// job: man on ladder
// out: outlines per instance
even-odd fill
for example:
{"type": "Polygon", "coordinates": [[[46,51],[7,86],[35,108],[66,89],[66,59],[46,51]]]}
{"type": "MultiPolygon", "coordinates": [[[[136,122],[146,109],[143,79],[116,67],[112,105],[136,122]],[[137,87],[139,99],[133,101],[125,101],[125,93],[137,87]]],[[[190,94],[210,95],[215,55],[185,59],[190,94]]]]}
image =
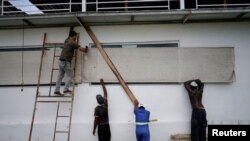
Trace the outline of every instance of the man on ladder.
{"type": "Polygon", "coordinates": [[[71,65],[72,57],[73,59],[75,49],[79,49],[82,53],[83,52],[87,53],[88,49],[88,47],[84,48],[80,47],[80,45],[78,45],[76,41],[77,37],[77,33],[74,31],[70,31],[69,34],[68,38],[65,40],[63,49],[60,56],[58,63],[59,67],[59,70],[56,83],[56,87],[54,93],[54,94],[62,96],[67,93],[70,93],[71,95],[72,91],[68,89],[70,87],[73,76],[72,71],[71,65]],[[60,86],[65,73],[66,73],[67,76],[64,88],[63,95],[60,91],[60,86]]]}

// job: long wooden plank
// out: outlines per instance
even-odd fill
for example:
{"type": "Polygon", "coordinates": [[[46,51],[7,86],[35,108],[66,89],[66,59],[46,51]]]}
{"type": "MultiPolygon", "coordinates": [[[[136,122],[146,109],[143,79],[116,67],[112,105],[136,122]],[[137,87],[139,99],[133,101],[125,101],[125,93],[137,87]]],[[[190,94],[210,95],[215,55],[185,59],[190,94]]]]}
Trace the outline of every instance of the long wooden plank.
{"type": "Polygon", "coordinates": [[[130,99],[133,104],[136,103],[138,103],[138,101],[129,88],[120,74],[111,60],[105,51],[102,47],[100,43],[95,35],[89,26],[83,25],[82,25],[85,29],[93,41],[103,58],[110,68],[116,77],[119,81],[121,85],[130,99]]]}

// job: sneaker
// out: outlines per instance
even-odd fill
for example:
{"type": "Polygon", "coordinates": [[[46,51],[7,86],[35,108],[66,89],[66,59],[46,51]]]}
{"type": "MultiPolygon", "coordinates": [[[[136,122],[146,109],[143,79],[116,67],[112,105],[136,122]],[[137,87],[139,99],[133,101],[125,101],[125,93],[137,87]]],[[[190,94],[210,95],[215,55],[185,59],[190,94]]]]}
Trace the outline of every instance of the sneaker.
{"type": "Polygon", "coordinates": [[[61,96],[65,96],[61,93],[60,92],[60,91],[55,91],[54,94],[61,96]]]}
{"type": "Polygon", "coordinates": [[[66,90],[64,91],[63,92],[63,93],[67,93],[72,94],[72,91],[70,90],[66,90]]]}

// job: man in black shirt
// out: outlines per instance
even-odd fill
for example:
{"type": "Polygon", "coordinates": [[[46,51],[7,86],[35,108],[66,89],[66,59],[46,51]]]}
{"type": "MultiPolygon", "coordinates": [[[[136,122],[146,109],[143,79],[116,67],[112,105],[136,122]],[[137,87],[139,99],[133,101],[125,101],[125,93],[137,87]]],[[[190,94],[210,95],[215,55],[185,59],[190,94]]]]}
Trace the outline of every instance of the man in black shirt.
{"type": "Polygon", "coordinates": [[[99,141],[110,141],[111,137],[110,127],[109,124],[108,107],[107,91],[105,86],[104,83],[103,79],[100,79],[100,82],[102,86],[104,94],[104,98],[102,95],[98,94],[96,97],[97,101],[99,105],[97,106],[96,106],[94,114],[95,118],[94,120],[93,135],[95,135],[97,125],[98,127],[98,135],[99,141]]]}

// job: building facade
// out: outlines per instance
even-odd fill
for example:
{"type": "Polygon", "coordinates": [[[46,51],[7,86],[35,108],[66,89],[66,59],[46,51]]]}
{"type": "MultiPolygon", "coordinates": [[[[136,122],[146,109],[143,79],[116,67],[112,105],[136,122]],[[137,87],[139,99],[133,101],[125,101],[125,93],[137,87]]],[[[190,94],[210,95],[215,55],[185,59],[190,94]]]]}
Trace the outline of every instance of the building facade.
{"type": "MultiPolygon", "coordinates": [[[[0,118],[0,135],[2,141],[29,141],[29,136],[36,94],[39,65],[33,62],[39,62],[45,32],[47,43],[62,43],[68,35],[69,30],[73,29],[79,33],[79,45],[90,47],[90,53],[97,48],[82,25],[83,24],[90,26],[97,38],[106,50],[119,49],[123,50],[130,49],[136,49],[149,50],[149,54],[155,48],[167,48],[180,49],[197,48],[201,49],[233,47],[232,65],[232,79],[226,81],[215,81],[206,79],[204,88],[203,103],[207,111],[208,124],[237,124],[250,124],[249,100],[250,96],[248,90],[250,83],[250,69],[248,61],[250,57],[249,39],[250,33],[249,25],[250,25],[249,3],[244,1],[240,4],[235,1],[216,3],[211,2],[181,1],[167,1],[166,6],[164,1],[150,3],[161,9],[152,9],[147,6],[148,1],[139,1],[120,5],[111,1],[101,1],[99,6],[91,1],[79,1],[81,9],[64,12],[49,13],[49,7],[44,14],[27,15],[17,14],[17,16],[1,11],[0,24],[1,81],[0,118]]],[[[151,140],[164,141],[170,141],[173,134],[190,134],[191,105],[182,80],[178,79],[171,81],[168,72],[163,69],[172,70],[168,66],[164,66],[164,60],[160,60],[157,53],[149,55],[153,66],[142,66],[142,68],[128,67],[129,72],[120,69],[119,61],[126,64],[126,60],[130,60],[129,64],[133,64],[138,58],[132,58],[132,53],[122,58],[116,57],[114,62],[129,87],[135,96],[151,113],[151,118],[159,121],[150,123],[151,140]],[[140,73],[143,69],[148,71],[140,73]],[[126,77],[131,73],[131,78],[126,77]],[[150,69],[154,67],[159,70],[150,69]]],[[[81,66],[79,83],[75,88],[71,129],[70,141],[90,140],[97,141],[98,137],[92,135],[94,115],[94,109],[97,103],[95,98],[96,94],[103,93],[100,84],[95,80],[88,79],[84,72],[90,72],[94,70],[97,78],[104,78],[110,82],[106,85],[109,96],[109,114],[112,138],[113,141],[136,141],[133,105],[118,81],[113,81],[115,77],[111,72],[102,73],[102,70],[110,70],[101,57],[99,57],[100,69],[91,69],[87,64],[91,56],[84,54],[80,54],[81,66]]],[[[50,103],[46,105],[38,105],[32,137],[32,141],[52,141],[54,135],[56,104],[50,103]]],[[[47,93],[50,86],[45,82],[40,88],[41,93],[47,93]]],[[[58,128],[68,128],[64,124],[69,121],[63,119],[58,121],[58,128]]],[[[65,134],[57,134],[55,140],[68,140],[65,134]]],[[[63,113],[68,113],[69,109],[66,104],[59,110],[63,113]]],[[[203,72],[207,70],[195,69],[187,71],[203,72]]],[[[178,71],[186,72],[180,68],[184,65],[175,64],[179,67],[178,71]]],[[[48,63],[52,60],[49,59],[43,63],[48,63]]],[[[204,69],[212,69],[211,66],[204,69]]],[[[172,59],[170,63],[177,60],[172,59]]],[[[48,73],[42,75],[47,77],[48,73]]],[[[111,58],[113,54],[109,54],[111,58]]]]}

